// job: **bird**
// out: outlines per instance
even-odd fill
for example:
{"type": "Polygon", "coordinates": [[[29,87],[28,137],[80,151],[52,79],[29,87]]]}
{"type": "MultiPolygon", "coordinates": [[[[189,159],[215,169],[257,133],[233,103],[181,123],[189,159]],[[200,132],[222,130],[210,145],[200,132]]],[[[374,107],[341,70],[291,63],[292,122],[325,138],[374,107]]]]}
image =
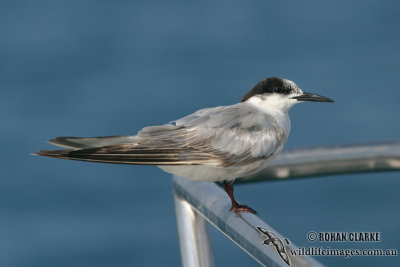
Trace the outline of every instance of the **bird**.
{"type": "Polygon", "coordinates": [[[60,150],[41,150],[34,155],[73,160],[106,163],[142,165],[155,165],[165,171],[194,181],[213,182],[221,182],[231,201],[231,212],[248,212],[256,214],[255,210],[246,205],[240,204],[234,197],[233,183],[237,178],[252,175],[267,167],[270,162],[282,151],[290,132],[290,119],[288,113],[289,109],[296,104],[307,101],[320,102],[335,102],[327,97],[302,91],[292,80],[274,77],[270,77],[261,81],[242,97],[240,102],[232,105],[207,108],[201,109],[189,115],[163,125],[145,127],[135,135],[121,136],[105,136],[88,138],[76,137],[58,137],[47,141],[51,144],[64,148],[60,150]]]}

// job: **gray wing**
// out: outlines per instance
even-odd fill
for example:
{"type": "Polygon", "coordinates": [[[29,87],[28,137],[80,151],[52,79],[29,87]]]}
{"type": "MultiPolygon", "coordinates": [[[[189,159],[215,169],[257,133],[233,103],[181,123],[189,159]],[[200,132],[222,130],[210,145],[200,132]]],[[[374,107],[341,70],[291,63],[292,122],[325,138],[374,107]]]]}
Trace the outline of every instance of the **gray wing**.
{"type": "MultiPolygon", "coordinates": [[[[38,155],[67,159],[112,163],[154,165],[199,165],[226,166],[246,164],[252,161],[271,156],[281,144],[277,139],[286,139],[285,134],[272,119],[266,117],[244,103],[231,106],[211,108],[200,110],[171,124],[143,128],[135,137],[130,138],[124,137],[125,143],[115,144],[98,147],[92,147],[81,149],[68,150],[40,151],[38,155]]],[[[107,138],[112,140],[112,136],[107,138]]],[[[104,138],[101,143],[104,144],[104,138]]]]}
{"type": "Polygon", "coordinates": [[[244,102],[235,105],[205,109],[196,112],[175,122],[177,126],[183,126],[194,131],[200,138],[209,140],[207,145],[214,149],[226,153],[230,153],[229,157],[233,157],[240,161],[247,161],[246,157],[257,158],[266,158],[271,156],[274,152],[285,144],[287,136],[274,117],[261,112],[251,105],[244,102]]]}

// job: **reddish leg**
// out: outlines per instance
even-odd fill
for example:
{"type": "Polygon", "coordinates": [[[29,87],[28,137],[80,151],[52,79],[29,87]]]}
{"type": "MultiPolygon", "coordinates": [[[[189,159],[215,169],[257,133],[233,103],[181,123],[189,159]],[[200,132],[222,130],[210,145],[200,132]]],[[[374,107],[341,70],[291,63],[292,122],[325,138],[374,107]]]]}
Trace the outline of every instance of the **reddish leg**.
{"type": "Polygon", "coordinates": [[[233,186],[233,181],[228,182],[224,181],[223,180],[223,185],[224,189],[228,195],[231,200],[232,206],[230,210],[232,210],[236,213],[242,211],[249,212],[255,214],[257,214],[257,212],[249,207],[245,205],[240,204],[235,200],[233,192],[234,191],[233,186]]]}

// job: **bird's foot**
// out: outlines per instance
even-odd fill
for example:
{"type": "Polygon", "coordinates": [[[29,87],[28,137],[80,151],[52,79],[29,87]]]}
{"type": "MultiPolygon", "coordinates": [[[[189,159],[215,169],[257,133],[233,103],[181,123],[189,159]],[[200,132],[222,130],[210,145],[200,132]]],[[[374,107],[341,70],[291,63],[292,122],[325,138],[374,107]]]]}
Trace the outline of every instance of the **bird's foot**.
{"type": "Polygon", "coordinates": [[[257,212],[255,210],[251,208],[246,205],[238,204],[240,203],[234,203],[236,204],[232,204],[232,206],[230,210],[236,212],[234,213],[241,212],[249,212],[253,214],[257,214],[257,212]]]}
{"type": "Polygon", "coordinates": [[[249,212],[253,214],[257,214],[257,212],[251,208],[245,205],[239,204],[234,197],[233,192],[233,180],[229,182],[225,181],[223,181],[223,185],[224,189],[228,195],[231,200],[232,205],[230,210],[235,212],[235,213],[243,211],[244,212],[249,212]]]}

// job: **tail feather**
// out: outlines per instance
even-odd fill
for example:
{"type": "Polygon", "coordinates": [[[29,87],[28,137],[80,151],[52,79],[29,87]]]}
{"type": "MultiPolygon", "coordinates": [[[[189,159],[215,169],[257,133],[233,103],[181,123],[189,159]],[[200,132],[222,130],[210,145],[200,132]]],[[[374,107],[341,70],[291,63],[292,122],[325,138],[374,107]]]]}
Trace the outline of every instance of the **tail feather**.
{"type": "Polygon", "coordinates": [[[103,137],[95,137],[91,138],[77,137],[59,137],[52,139],[48,141],[49,143],[57,146],[66,148],[71,149],[84,149],[100,147],[130,143],[135,143],[139,137],[135,136],[105,136],[103,137]]]}
{"type": "Polygon", "coordinates": [[[149,127],[145,128],[135,136],[112,136],[88,138],[68,137],[58,137],[49,141],[49,143],[68,149],[66,150],[43,150],[36,153],[37,155],[56,158],[85,161],[122,164],[153,165],[207,165],[218,166],[224,163],[225,154],[206,145],[202,139],[197,140],[198,134],[185,130],[181,127],[168,124],[163,126],[149,127]]]}
{"type": "Polygon", "coordinates": [[[64,159],[83,161],[108,163],[121,164],[148,165],[198,165],[207,163],[213,165],[219,164],[219,161],[215,158],[210,158],[209,153],[197,153],[188,157],[181,157],[182,149],[132,149],[132,145],[118,145],[107,147],[93,148],[77,150],[42,150],[34,154],[36,155],[64,159]],[[125,148],[129,146],[129,150],[125,148]]]}

